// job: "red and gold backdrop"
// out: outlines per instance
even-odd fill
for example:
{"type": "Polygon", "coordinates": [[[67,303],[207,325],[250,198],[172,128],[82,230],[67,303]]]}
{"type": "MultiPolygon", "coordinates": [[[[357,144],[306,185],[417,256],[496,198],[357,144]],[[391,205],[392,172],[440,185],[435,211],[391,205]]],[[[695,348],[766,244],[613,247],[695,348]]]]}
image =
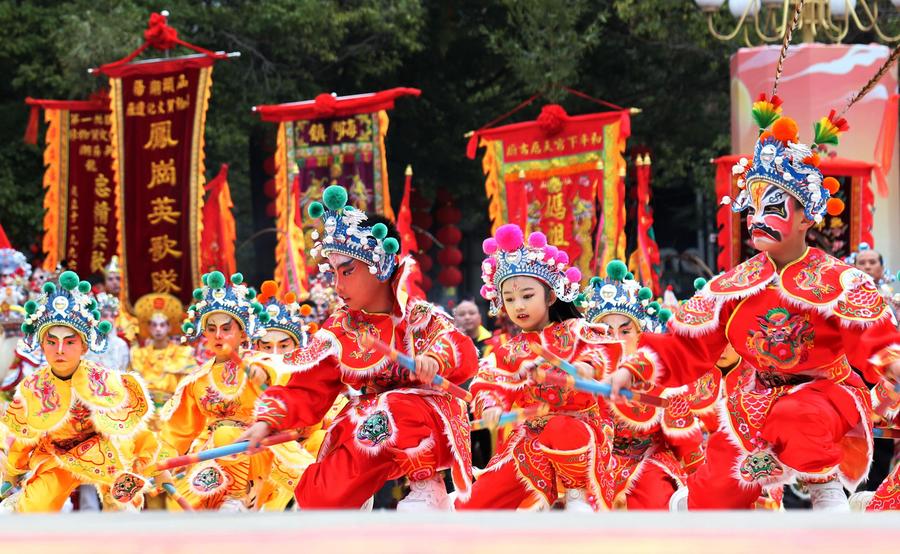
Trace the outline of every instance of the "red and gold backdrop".
{"type": "MultiPolygon", "coordinates": [[[[845,210],[837,216],[825,215],[823,221],[811,228],[808,234],[809,243],[822,249],[839,258],[843,258],[857,250],[860,242],[872,243],[874,195],[871,186],[871,176],[875,164],[836,157],[823,157],[819,168],[825,176],[835,177],[840,183],[840,190],[834,195],[845,202],[845,210]]],[[[730,206],[719,204],[717,217],[719,254],[717,260],[718,269],[724,271],[757,254],[750,242],[746,227],[746,212],[739,213],[733,212],[730,206]]],[[[719,201],[726,195],[734,199],[739,191],[731,169],[742,156],[732,155],[716,158],[716,193],[719,201]]]]}
{"type": "Polygon", "coordinates": [[[383,214],[393,221],[394,216],[391,206],[384,140],[387,133],[389,121],[387,111],[393,108],[396,99],[403,96],[419,96],[419,89],[396,88],[379,92],[342,97],[322,93],[313,100],[277,105],[258,106],[254,108],[264,121],[278,122],[275,183],[276,227],[278,231],[275,279],[285,290],[307,291],[308,276],[318,272],[316,260],[306,255],[312,244],[310,234],[315,227],[305,214],[308,203],[321,200],[323,190],[332,184],[343,185],[349,192],[349,203],[362,210],[383,214]]]}
{"type": "Polygon", "coordinates": [[[193,289],[200,281],[200,254],[201,212],[205,178],[204,141],[205,121],[212,82],[211,77],[214,58],[206,54],[148,62],[116,65],[100,69],[110,77],[112,116],[111,136],[114,154],[113,166],[119,186],[121,261],[123,276],[123,296],[130,307],[141,296],[154,292],[170,293],[189,304],[193,289]]]}
{"type": "Polygon", "coordinates": [[[477,145],[485,148],[483,161],[490,216],[494,230],[504,223],[518,223],[526,232],[541,231],[547,235],[548,241],[564,250],[586,276],[604,272],[606,264],[614,258],[626,259],[624,182],[626,163],[623,157],[626,141],[630,134],[630,117],[628,109],[570,117],[559,105],[547,105],[537,120],[477,131],[470,140],[468,155],[474,159],[477,145]]]}
{"type": "Polygon", "coordinates": [[[118,249],[117,190],[112,168],[113,151],[110,139],[111,119],[108,96],[101,94],[88,101],[25,100],[35,110],[43,109],[47,128],[45,139],[44,161],[46,168],[43,180],[45,191],[44,204],[45,210],[43,248],[46,255],[44,262],[45,269],[54,270],[59,262],[65,261],[68,268],[85,276],[101,271],[118,249]]]}

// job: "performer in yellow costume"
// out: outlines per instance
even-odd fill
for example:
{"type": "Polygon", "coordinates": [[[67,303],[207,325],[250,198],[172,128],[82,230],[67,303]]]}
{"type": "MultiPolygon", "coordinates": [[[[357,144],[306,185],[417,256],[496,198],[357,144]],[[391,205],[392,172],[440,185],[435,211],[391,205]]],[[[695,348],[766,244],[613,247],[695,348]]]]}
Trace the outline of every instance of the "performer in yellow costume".
{"type": "Polygon", "coordinates": [[[144,386],[133,374],[115,372],[83,359],[86,352],[103,352],[111,325],[101,321],[96,301],[90,293],[90,284],[68,270],[60,276],[58,288],[53,282],[44,283],[42,295],[24,305],[27,315],[22,327],[29,349],[42,349],[48,363],[22,381],[2,420],[13,439],[3,471],[4,490],[20,489],[3,501],[2,509],[24,512],[59,511],[72,491],[80,484],[92,484],[98,488],[108,509],[133,509],[140,506],[143,481],[138,475],[156,453],[157,441],[146,429],[146,421],[151,416],[150,398],[144,386]]]}
{"type": "Polygon", "coordinates": [[[173,342],[171,338],[171,329],[179,324],[183,314],[182,304],[176,297],[163,293],[153,293],[142,296],[135,304],[135,311],[140,322],[141,336],[148,338],[143,346],[132,349],[132,369],[140,374],[146,382],[155,405],[159,409],[172,397],[181,379],[195,371],[197,366],[191,347],[173,342]]]}
{"type": "MultiPolygon", "coordinates": [[[[222,273],[215,271],[203,276],[203,286],[193,292],[195,300],[182,327],[186,340],[196,340],[203,335],[213,356],[191,375],[183,379],[161,413],[161,459],[208,449],[233,443],[253,420],[255,402],[266,386],[277,382],[278,374],[246,363],[254,354],[240,349],[262,334],[270,316],[256,300],[253,290],[244,285],[242,274],[234,274],[229,284],[222,273]]],[[[295,474],[275,483],[275,487],[293,490],[305,465],[297,461],[306,459],[299,443],[285,443],[258,454],[203,462],[187,468],[187,478],[176,484],[180,494],[196,509],[219,509],[225,511],[259,510],[265,502],[267,509],[283,509],[291,498],[278,495],[282,505],[278,508],[265,501],[263,487],[271,477],[274,458],[295,464],[295,474]]]]}
{"type": "MultiPolygon", "coordinates": [[[[103,269],[104,278],[103,291],[110,295],[117,297],[121,297],[121,271],[118,256],[114,255],[103,269]]],[[[138,321],[136,317],[127,311],[127,307],[120,310],[115,320],[116,332],[131,345],[134,345],[138,335],[138,321]]]]}

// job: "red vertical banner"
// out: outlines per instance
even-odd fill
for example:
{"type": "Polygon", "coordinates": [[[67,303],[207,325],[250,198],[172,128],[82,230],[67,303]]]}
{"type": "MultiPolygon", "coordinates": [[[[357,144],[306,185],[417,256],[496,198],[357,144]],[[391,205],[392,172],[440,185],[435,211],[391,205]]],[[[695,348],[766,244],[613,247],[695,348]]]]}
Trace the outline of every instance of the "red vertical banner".
{"type": "Polygon", "coordinates": [[[205,178],[204,147],[205,119],[211,87],[212,58],[207,56],[190,56],[156,62],[121,65],[104,70],[110,77],[112,113],[112,140],[114,151],[114,170],[119,184],[121,260],[123,276],[123,296],[130,307],[142,295],[155,292],[172,294],[189,304],[193,288],[199,283],[201,214],[205,178]]]}
{"type": "Polygon", "coordinates": [[[68,268],[86,275],[100,272],[118,249],[118,237],[117,194],[112,166],[112,147],[110,135],[111,116],[106,95],[102,95],[91,101],[26,100],[34,108],[43,108],[48,126],[45,138],[44,160],[46,167],[44,178],[45,198],[44,237],[45,267],[52,270],[64,260],[68,268]]]}

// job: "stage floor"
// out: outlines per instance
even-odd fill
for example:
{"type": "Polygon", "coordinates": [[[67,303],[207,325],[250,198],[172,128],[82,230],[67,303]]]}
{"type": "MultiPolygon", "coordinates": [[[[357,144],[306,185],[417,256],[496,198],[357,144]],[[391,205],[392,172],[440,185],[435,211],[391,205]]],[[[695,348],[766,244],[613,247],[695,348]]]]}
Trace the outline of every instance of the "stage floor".
{"type": "Polygon", "coordinates": [[[624,513],[592,514],[488,512],[404,515],[393,512],[320,512],[268,514],[168,513],[117,514],[13,515],[0,517],[0,544],[3,552],[19,554],[76,553],[109,554],[165,552],[169,554],[294,553],[371,553],[510,554],[630,553],[663,554],[748,554],[801,552],[805,554],[871,554],[900,552],[900,515],[891,513],[830,515],[799,511],[783,513],[624,513]]]}

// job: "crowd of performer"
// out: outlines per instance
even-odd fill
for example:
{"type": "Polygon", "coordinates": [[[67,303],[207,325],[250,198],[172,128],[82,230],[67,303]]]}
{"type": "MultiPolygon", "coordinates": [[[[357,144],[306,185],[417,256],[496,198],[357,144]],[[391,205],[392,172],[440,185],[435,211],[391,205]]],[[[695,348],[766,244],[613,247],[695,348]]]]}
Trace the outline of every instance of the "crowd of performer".
{"type": "Polygon", "coordinates": [[[334,184],[307,211],[322,224],[309,255],[321,260],[321,274],[307,300],[269,280],[255,290],[238,274],[206,273],[189,307],[167,293],[144,296],[128,311],[119,304],[121,276],[114,259],[98,284],[70,272],[32,271],[21,252],[1,250],[4,393],[0,423],[1,512],[39,512],[75,509],[268,511],[381,507],[381,490],[400,495],[396,510],[563,509],[577,511],[783,508],[785,490],[801,491],[819,511],[883,510],[900,508],[900,465],[889,463],[871,491],[855,492],[869,474],[876,442],[891,449],[900,421],[900,333],[895,312],[900,302],[879,254],[865,245],[846,262],[806,243],[807,230],[821,222],[837,184],[821,175],[813,147],[802,144],[793,120],[778,116],[762,127],[754,157],[734,166],[740,193],[730,204],[746,213],[750,239],[760,254],[709,280],[697,279],[695,295],[683,302],[656,298],[618,259],[607,264],[601,277],[584,276],[544,234],[504,224],[483,245],[481,297],[503,324],[489,333],[474,300],[457,303],[452,314],[409,293],[413,259],[400,256],[399,236],[389,221],[348,206],[347,191],[334,184]]]}

